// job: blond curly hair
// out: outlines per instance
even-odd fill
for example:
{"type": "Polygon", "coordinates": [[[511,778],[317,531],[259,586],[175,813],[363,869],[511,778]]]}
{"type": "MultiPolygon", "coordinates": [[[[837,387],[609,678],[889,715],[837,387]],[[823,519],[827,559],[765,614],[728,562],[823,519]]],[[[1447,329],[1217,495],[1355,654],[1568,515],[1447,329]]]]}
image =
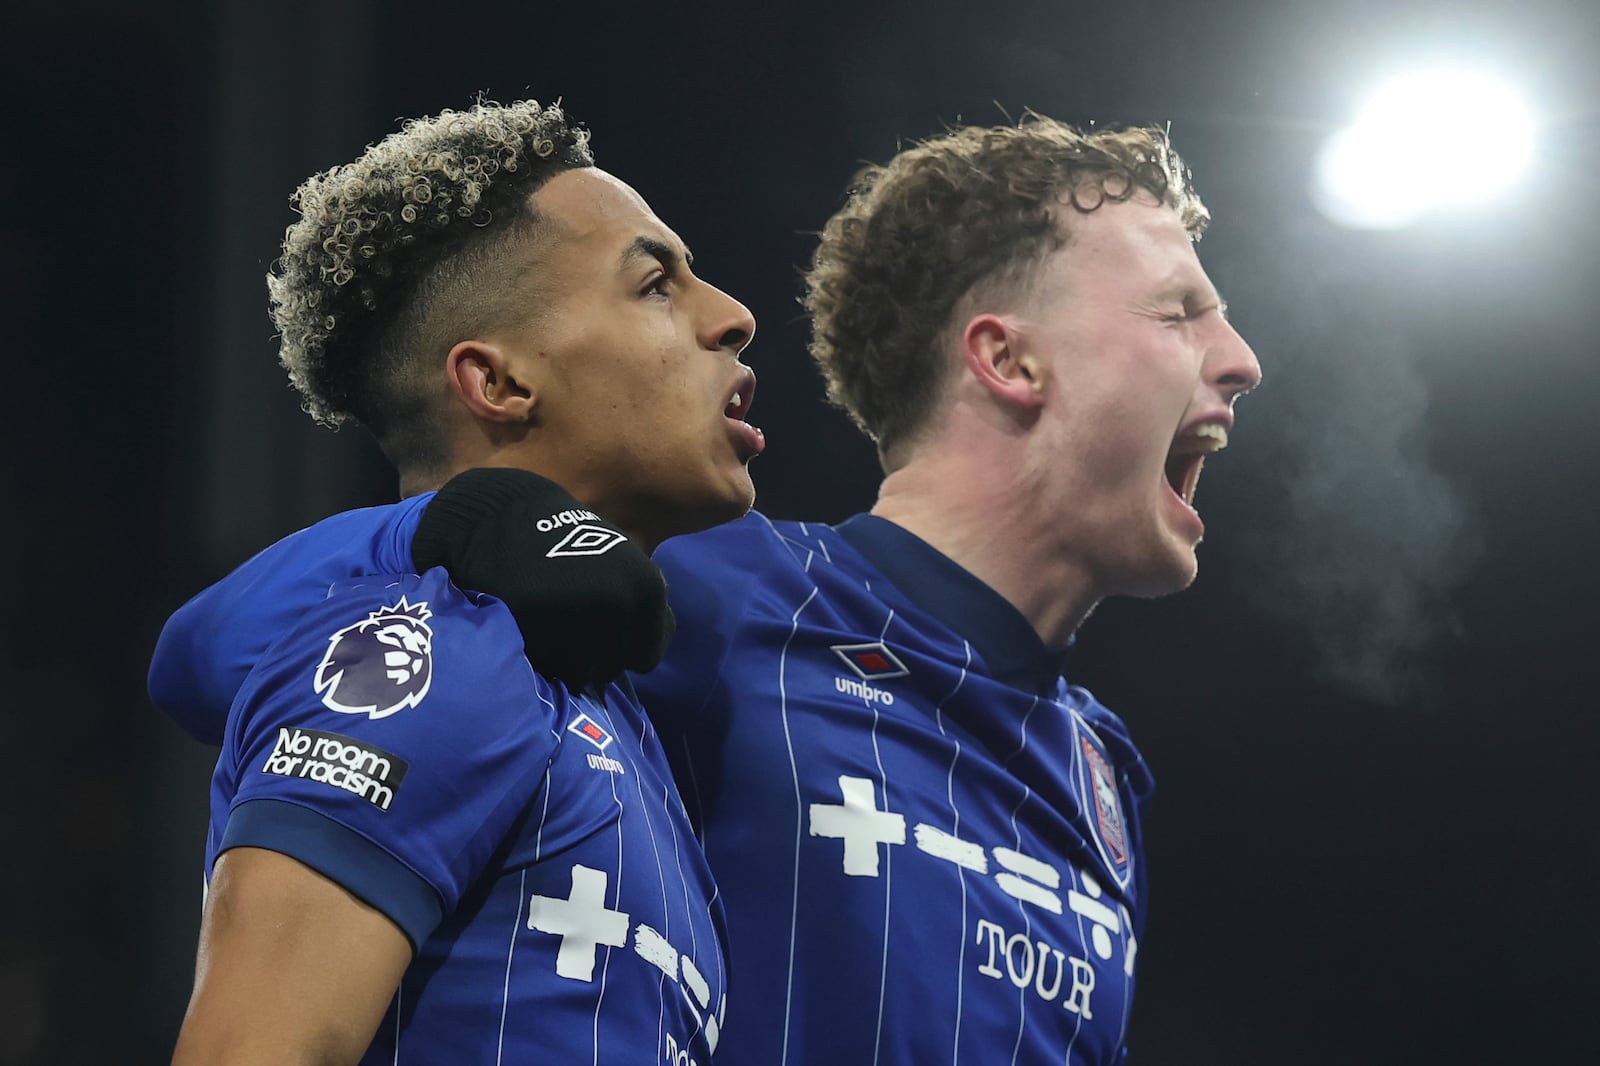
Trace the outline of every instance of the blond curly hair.
{"type": "Polygon", "coordinates": [[[826,379],[829,395],[876,443],[887,465],[891,452],[923,428],[944,386],[948,366],[939,342],[962,298],[980,289],[1025,289],[1032,267],[1069,239],[1071,224],[1063,203],[1086,214],[1106,202],[1122,202],[1142,189],[1176,212],[1194,240],[1203,232],[1210,215],[1193,190],[1188,170],[1159,127],[1084,132],[1031,112],[1015,127],[955,129],[902,151],[884,166],[869,165],[854,175],[843,207],[827,222],[805,279],[804,304],[812,321],[811,353],[826,379]]]}
{"type": "Polygon", "coordinates": [[[310,416],[332,428],[353,420],[373,431],[396,466],[438,463],[444,446],[430,398],[432,360],[472,331],[492,326],[517,309],[511,297],[516,266],[507,243],[528,234],[537,221],[528,198],[555,173],[594,165],[587,130],[570,126],[561,107],[528,100],[505,105],[482,101],[464,112],[448,110],[429,118],[411,120],[353,161],[308,178],[291,198],[300,218],[286,229],[281,256],[267,277],[270,311],[280,338],[280,359],[310,416]]]}

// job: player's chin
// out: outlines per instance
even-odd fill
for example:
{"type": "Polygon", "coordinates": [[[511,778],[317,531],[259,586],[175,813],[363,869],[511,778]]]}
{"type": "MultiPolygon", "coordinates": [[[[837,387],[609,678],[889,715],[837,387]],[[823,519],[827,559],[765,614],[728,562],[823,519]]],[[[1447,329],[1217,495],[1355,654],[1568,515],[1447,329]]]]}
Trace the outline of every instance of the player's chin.
{"type": "Polygon", "coordinates": [[[737,468],[729,473],[721,499],[723,517],[719,519],[717,524],[738,519],[750,511],[754,505],[756,498],[756,489],[746,461],[739,464],[737,468]]]}
{"type": "Polygon", "coordinates": [[[1163,544],[1163,550],[1154,553],[1128,575],[1123,584],[1122,595],[1148,599],[1163,597],[1189,588],[1198,577],[1198,558],[1193,546],[1180,543],[1163,544]]]}
{"type": "Polygon", "coordinates": [[[743,463],[717,471],[718,475],[706,481],[691,503],[686,502],[677,512],[678,521],[672,535],[696,532],[739,519],[749,512],[755,502],[755,487],[747,469],[743,463]]]}

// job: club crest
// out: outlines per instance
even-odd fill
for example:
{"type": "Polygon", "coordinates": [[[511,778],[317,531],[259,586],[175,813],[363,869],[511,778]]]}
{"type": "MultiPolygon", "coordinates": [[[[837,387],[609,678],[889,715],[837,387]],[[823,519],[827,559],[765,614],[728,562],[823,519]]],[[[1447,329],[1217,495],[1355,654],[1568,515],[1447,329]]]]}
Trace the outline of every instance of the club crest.
{"type": "Polygon", "coordinates": [[[1080,734],[1082,765],[1086,772],[1087,791],[1091,794],[1094,834],[1111,869],[1120,882],[1125,882],[1128,872],[1128,850],[1125,823],[1114,771],[1104,751],[1093,737],[1086,732],[1080,734]]]}
{"type": "Polygon", "coordinates": [[[432,613],[425,602],[409,603],[403,595],[397,603],[374,611],[362,621],[339,630],[329,638],[329,647],[315,674],[314,687],[326,707],[339,713],[364,714],[378,720],[420,703],[430,688],[432,668],[432,632],[426,621],[432,613]]]}

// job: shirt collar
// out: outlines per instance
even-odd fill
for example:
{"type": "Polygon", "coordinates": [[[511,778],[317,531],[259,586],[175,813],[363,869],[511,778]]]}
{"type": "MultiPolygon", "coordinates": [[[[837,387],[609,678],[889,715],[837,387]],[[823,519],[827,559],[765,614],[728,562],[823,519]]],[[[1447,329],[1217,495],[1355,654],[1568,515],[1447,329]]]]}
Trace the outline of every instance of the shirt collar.
{"type": "Polygon", "coordinates": [[[996,680],[1041,695],[1051,695],[1064,668],[1067,651],[1048,648],[1018,609],[988,585],[903,527],[871,514],[859,514],[834,527],[845,540],[885,576],[907,600],[968,640],[996,680]]]}

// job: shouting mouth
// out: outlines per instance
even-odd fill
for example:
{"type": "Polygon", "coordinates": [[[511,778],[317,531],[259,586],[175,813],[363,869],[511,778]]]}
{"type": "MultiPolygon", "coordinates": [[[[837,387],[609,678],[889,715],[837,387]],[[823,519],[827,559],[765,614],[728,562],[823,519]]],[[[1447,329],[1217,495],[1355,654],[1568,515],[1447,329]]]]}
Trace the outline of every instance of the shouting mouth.
{"type": "Polygon", "coordinates": [[[1173,493],[1192,511],[1196,490],[1206,456],[1226,448],[1228,441],[1228,429],[1221,422],[1206,422],[1194,426],[1178,435],[1169,452],[1165,465],[1165,478],[1173,493]]]}

